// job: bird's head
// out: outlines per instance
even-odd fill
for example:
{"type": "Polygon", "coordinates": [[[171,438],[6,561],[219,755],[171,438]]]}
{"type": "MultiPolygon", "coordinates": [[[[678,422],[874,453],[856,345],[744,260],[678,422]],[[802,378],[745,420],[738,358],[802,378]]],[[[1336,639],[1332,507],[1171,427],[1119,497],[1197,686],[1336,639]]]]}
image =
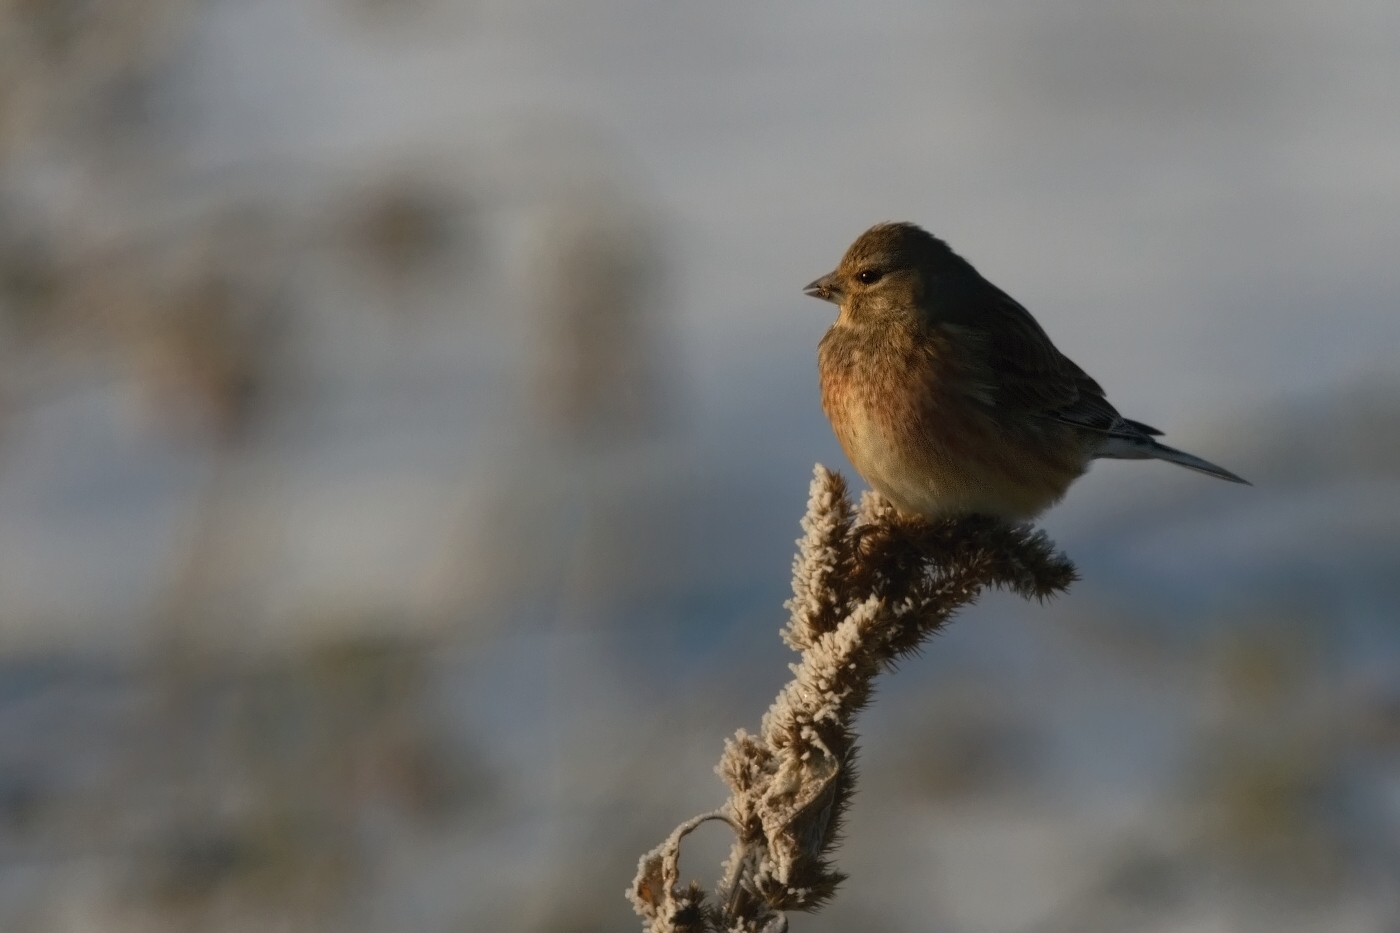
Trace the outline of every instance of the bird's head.
{"type": "Polygon", "coordinates": [[[929,306],[926,300],[930,285],[962,262],[945,243],[912,223],[880,223],[863,233],[850,247],[835,270],[809,284],[804,291],[808,295],[836,303],[840,308],[838,323],[852,324],[915,318],[928,314],[929,306]]]}

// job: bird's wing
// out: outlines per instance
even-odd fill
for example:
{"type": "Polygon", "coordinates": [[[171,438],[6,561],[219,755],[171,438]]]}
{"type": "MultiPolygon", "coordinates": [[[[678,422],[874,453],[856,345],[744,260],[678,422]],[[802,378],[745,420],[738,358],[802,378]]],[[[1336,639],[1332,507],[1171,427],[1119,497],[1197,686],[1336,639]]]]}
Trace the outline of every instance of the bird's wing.
{"type": "Polygon", "coordinates": [[[983,279],[968,310],[972,312],[961,324],[978,332],[985,380],[992,386],[997,407],[1065,423],[1085,429],[1112,434],[1160,433],[1122,418],[1108,400],[1099,384],[1053,345],[1049,337],[1026,309],[1000,289],[983,279]]]}

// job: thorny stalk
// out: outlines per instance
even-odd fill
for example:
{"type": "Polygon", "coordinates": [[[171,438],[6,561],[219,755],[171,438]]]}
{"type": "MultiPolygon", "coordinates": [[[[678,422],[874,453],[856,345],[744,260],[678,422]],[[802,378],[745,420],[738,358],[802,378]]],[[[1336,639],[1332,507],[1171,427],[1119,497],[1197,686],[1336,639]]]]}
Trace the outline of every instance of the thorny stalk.
{"type": "Polygon", "coordinates": [[[987,588],[1004,588],[1038,601],[1066,589],[1076,576],[1073,565],[1042,532],[977,515],[934,521],[901,515],[876,494],[867,493],[853,510],[843,478],[817,465],[793,571],[793,597],[785,605],[791,615],[782,638],[802,655],[792,677],[766,712],[757,736],[740,729],[727,743],[716,770],[732,792],[720,809],[684,822],[661,845],[641,857],[637,876],[627,893],[647,933],[779,933],[787,928],[786,911],[815,911],[830,899],[844,877],[830,861],[855,784],[855,717],[870,701],[875,677],[912,652],[987,588]],[[713,897],[696,883],[679,887],[679,844],[690,831],[711,818],[728,824],[736,838],[713,897]]]}

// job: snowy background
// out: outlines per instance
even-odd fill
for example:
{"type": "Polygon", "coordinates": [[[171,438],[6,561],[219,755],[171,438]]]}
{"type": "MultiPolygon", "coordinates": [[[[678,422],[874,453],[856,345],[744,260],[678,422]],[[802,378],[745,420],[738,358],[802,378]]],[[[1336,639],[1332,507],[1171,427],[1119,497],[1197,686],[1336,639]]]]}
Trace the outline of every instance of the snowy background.
{"type": "MultiPolygon", "coordinates": [[[[1356,0],[1161,4],[1091,0],[838,4],[511,0],[18,0],[0,12],[0,928],[27,931],[586,931],[636,928],[622,893],[643,850],[724,795],[711,770],[726,735],[757,720],[786,675],[781,604],[812,463],[848,468],[819,408],[814,353],[832,309],[801,294],[871,222],[910,219],[931,229],[1022,302],[1124,412],[1257,484],[1234,487],[1158,463],[1100,463],[1044,521],[1084,579],[1048,608],[991,597],[890,679],[864,722],[863,778],[840,863],[852,877],[826,912],[793,918],[794,931],[1400,930],[1400,124],[1400,6],[1356,0]]],[[[704,829],[683,871],[712,880],[728,840],[704,829]]]]}

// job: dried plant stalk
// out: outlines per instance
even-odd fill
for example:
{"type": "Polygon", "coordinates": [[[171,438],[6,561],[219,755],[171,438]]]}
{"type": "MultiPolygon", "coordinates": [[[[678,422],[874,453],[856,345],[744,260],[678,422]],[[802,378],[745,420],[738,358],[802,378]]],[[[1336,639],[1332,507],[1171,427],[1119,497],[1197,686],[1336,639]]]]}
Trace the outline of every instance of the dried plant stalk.
{"type": "Polygon", "coordinates": [[[1064,590],[1076,578],[1073,565],[1042,532],[980,516],[931,521],[901,515],[876,494],[866,493],[857,512],[852,507],[843,478],[817,465],[793,574],[793,598],[785,604],[791,615],[782,637],[802,655],[793,676],[766,713],[757,736],[740,729],[727,744],[716,770],[732,792],[720,809],[682,823],[662,845],[644,855],[628,894],[648,933],[701,933],[705,931],[779,932],[787,927],[785,911],[820,909],[844,878],[830,863],[844,812],[855,790],[855,717],[869,701],[875,677],[915,650],[988,587],[1005,588],[1037,601],[1064,590]],[[726,822],[737,836],[713,899],[696,883],[679,888],[679,848],[686,834],[711,818],[726,822]]]}

